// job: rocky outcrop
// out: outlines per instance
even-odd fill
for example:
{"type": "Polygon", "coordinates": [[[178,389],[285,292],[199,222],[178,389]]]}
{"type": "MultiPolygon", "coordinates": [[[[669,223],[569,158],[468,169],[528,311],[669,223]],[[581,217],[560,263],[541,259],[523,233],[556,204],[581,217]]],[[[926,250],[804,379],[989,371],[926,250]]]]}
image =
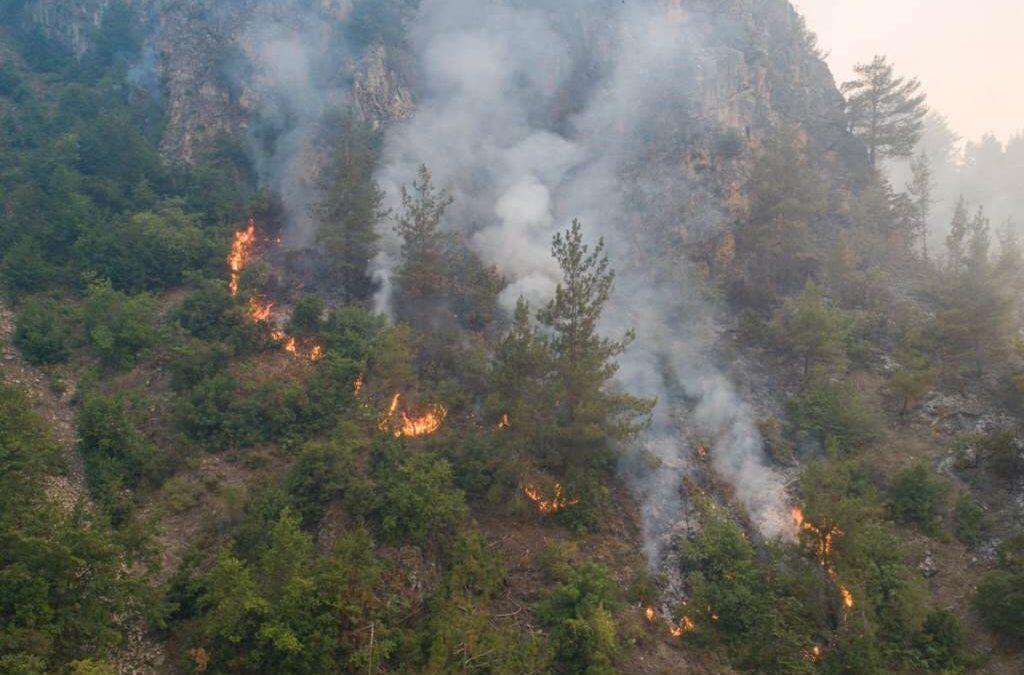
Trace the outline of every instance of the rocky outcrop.
{"type": "Polygon", "coordinates": [[[370,48],[360,62],[354,79],[352,91],[355,105],[360,115],[378,128],[388,122],[407,118],[414,111],[414,103],[411,91],[403,79],[389,63],[387,49],[384,45],[379,44],[370,48]]]}
{"type": "Polygon", "coordinates": [[[21,12],[21,19],[26,25],[38,27],[47,38],[63,46],[78,58],[85,54],[93,45],[93,38],[102,21],[105,12],[112,0],[29,0],[21,12]]]}

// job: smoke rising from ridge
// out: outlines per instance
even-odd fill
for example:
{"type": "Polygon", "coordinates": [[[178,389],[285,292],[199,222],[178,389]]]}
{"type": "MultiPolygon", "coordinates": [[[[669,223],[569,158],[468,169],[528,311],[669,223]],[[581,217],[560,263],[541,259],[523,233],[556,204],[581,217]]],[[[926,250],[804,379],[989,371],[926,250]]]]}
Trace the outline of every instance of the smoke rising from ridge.
{"type": "MultiPolygon", "coordinates": [[[[602,235],[619,276],[601,329],[614,336],[633,326],[638,340],[620,360],[619,382],[635,394],[659,398],[653,426],[644,443],[661,465],[644,476],[628,472],[642,501],[646,551],[653,565],[660,561],[666,537],[685,506],[678,491],[689,460],[682,425],[692,425],[713,443],[712,460],[717,471],[734,485],[737,495],[767,537],[786,532],[785,499],[781,478],[765,463],[752,412],[709,358],[710,313],[681,261],[664,257],[665,233],[683,226],[693,231],[717,228],[725,219],[701,186],[686,181],[672,151],[685,146],[688,135],[704,129],[699,110],[700,81],[714,66],[672,2],[617,3],[529,1],[424,0],[411,28],[410,40],[421,67],[419,105],[412,118],[389,129],[379,179],[394,205],[401,185],[410,183],[420,162],[430,166],[437,184],[450,189],[456,198],[446,225],[461,230],[477,253],[512,281],[500,300],[509,308],[521,294],[536,305],[550,297],[560,274],[549,253],[551,236],[579,216],[590,242],[602,235]],[[680,419],[681,398],[690,409],[685,421],[680,419]]],[[[385,225],[381,232],[384,245],[373,271],[382,284],[377,306],[387,308],[391,273],[399,259],[397,237],[385,225]]]]}

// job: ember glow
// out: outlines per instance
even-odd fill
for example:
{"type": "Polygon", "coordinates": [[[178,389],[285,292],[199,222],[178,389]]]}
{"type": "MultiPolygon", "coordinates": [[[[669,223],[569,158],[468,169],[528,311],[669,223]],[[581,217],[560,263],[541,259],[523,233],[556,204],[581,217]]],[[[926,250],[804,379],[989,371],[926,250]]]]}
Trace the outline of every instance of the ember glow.
{"type": "Polygon", "coordinates": [[[645,610],[645,617],[649,623],[653,623],[656,616],[655,608],[649,605],[645,610]]]}
{"type": "Polygon", "coordinates": [[[832,561],[833,543],[833,538],[844,535],[841,529],[833,526],[826,526],[818,527],[806,521],[801,507],[796,506],[791,509],[791,515],[796,526],[802,531],[810,533],[814,536],[814,546],[816,557],[827,574],[839,590],[845,609],[852,609],[854,605],[854,599],[850,590],[839,581],[837,572],[832,561]]]}
{"type": "Polygon", "coordinates": [[[510,428],[510,420],[509,415],[506,413],[502,415],[502,416],[497,426],[497,430],[506,430],[510,428]]]}
{"type": "Polygon", "coordinates": [[[579,502],[579,498],[566,498],[563,494],[562,486],[556,482],[553,487],[554,496],[548,499],[536,486],[529,484],[522,486],[523,492],[535,505],[540,513],[545,514],[553,514],[569,506],[575,505],[579,502]]]}
{"type": "Polygon", "coordinates": [[[353,392],[354,396],[358,396],[360,393],[364,385],[364,378],[363,374],[360,374],[353,383],[353,392]]]}
{"type": "Polygon", "coordinates": [[[245,268],[252,254],[252,250],[256,240],[255,224],[254,219],[250,218],[245,229],[236,231],[233,240],[231,250],[227,259],[230,271],[229,288],[232,296],[237,295],[239,287],[239,279],[242,272],[245,268]]]}

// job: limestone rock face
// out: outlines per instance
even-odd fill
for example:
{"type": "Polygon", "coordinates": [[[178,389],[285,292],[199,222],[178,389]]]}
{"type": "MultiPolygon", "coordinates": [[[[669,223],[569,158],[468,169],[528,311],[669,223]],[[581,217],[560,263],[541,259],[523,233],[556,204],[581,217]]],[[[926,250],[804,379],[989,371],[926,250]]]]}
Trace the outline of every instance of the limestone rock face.
{"type": "MultiPolygon", "coordinates": [[[[841,96],[806,27],[789,0],[651,0],[660,3],[667,24],[680,27],[680,40],[687,41],[685,109],[667,108],[657,123],[663,128],[652,151],[658,164],[672,166],[678,180],[658,175],[664,185],[662,211],[690,214],[700,206],[714,217],[680,217],[670,238],[685,242],[710,271],[731,263],[730,225],[746,217],[749,207],[746,186],[754,160],[770,129],[786,126],[797,130],[817,168],[840,184],[862,173],[862,153],[846,129],[841,96]],[[702,187],[697,192],[677,190],[678,181],[702,187]]],[[[357,45],[350,34],[353,0],[133,0],[150,31],[155,68],[168,116],[161,149],[171,160],[193,162],[214,139],[224,134],[251,140],[250,128],[272,109],[284,117],[316,113],[308,108],[350,105],[377,128],[408,117],[414,112],[417,66],[399,41],[386,45],[374,38],[357,45]],[[275,30],[317,41],[316,49],[329,56],[317,65],[314,86],[328,92],[313,103],[289,92],[272,91],[265,76],[267,33],[263,26],[272,24],[275,30]]],[[[535,0],[559,16],[558,21],[573,45],[573,57],[553,82],[562,82],[545,114],[552,128],[567,128],[611,60],[616,27],[610,19],[618,0],[596,0],[585,10],[535,0]]],[[[91,46],[90,38],[112,0],[28,0],[20,19],[37,24],[47,34],[82,56],[91,46]]],[[[417,17],[410,12],[395,29],[414,28],[417,17]]]]}

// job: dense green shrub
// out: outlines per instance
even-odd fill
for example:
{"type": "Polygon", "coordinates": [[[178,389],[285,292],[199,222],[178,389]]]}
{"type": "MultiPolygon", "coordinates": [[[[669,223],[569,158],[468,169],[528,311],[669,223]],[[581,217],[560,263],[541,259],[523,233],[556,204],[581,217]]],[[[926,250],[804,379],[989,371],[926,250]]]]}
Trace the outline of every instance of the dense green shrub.
{"type": "Polygon", "coordinates": [[[866,405],[852,384],[836,382],[825,378],[815,378],[805,386],[804,390],[788,402],[788,417],[792,430],[798,437],[816,441],[826,448],[833,448],[846,452],[860,448],[879,438],[881,423],[877,412],[866,405]]]}
{"type": "Polygon", "coordinates": [[[985,624],[993,631],[1001,636],[1014,640],[1024,640],[1024,574],[1000,570],[987,574],[979,584],[975,604],[985,624]]]}
{"type": "Polygon", "coordinates": [[[463,493],[455,487],[451,468],[448,462],[424,450],[412,451],[397,442],[384,439],[376,450],[377,460],[373,475],[384,495],[377,512],[382,534],[391,541],[409,540],[422,545],[429,540],[437,541],[451,534],[467,512],[463,493]]]}
{"type": "Polygon", "coordinates": [[[983,510],[968,492],[964,492],[958,496],[954,506],[954,533],[957,539],[968,546],[972,547],[977,545],[985,535],[988,524],[983,510]]]}
{"type": "Polygon", "coordinates": [[[125,395],[86,394],[78,415],[79,448],[85,461],[87,479],[95,500],[104,506],[117,522],[124,518],[130,505],[131,496],[124,491],[135,489],[144,483],[155,487],[161,482],[168,469],[168,458],[139,430],[145,423],[140,410],[140,402],[125,395]]]}
{"type": "Polygon", "coordinates": [[[937,530],[937,522],[942,499],[946,492],[946,485],[938,479],[928,467],[922,464],[917,464],[900,472],[894,479],[890,488],[889,511],[897,522],[916,525],[926,532],[934,534],[937,530]]]}
{"type": "Polygon", "coordinates": [[[154,319],[155,303],[152,297],[146,294],[130,296],[113,289],[107,281],[90,285],[84,305],[83,313],[88,339],[105,364],[116,367],[128,367],[133,365],[141,351],[153,344],[157,337],[154,319]]]}
{"type": "Polygon", "coordinates": [[[358,471],[356,453],[358,440],[354,436],[354,429],[344,428],[336,430],[329,441],[311,443],[305,447],[286,479],[286,485],[292,504],[306,527],[316,527],[329,505],[335,500],[340,500],[346,514],[350,518],[358,518],[366,515],[374,509],[377,498],[373,483],[358,471]]]}
{"type": "Polygon", "coordinates": [[[47,479],[56,469],[56,449],[47,432],[44,421],[32,412],[29,399],[24,391],[0,382],[0,530],[3,534],[0,560],[0,673],[22,673],[67,672],[69,662],[85,658],[104,659],[122,642],[125,626],[137,619],[137,612],[147,610],[141,584],[129,580],[125,562],[130,554],[111,539],[107,525],[88,510],[65,511],[48,499],[47,479]]]}
{"type": "Polygon", "coordinates": [[[69,333],[64,313],[54,300],[31,300],[24,307],[18,316],[14,336],[15,343],[27,361],[35,365],[51,364],[65,361],[69,355],[69,333]]]}
{"type": "Polygon", "coordinates": [[[612,612],[616,601],[615,585],[603,565],[588,563],[575,569],[568,580],[547,596],[538,608],[537,615],[541,622],[548,627],[558,672],[600,675],[616,673],[612,660],[619,648],[616,626],[612,612]]]}

